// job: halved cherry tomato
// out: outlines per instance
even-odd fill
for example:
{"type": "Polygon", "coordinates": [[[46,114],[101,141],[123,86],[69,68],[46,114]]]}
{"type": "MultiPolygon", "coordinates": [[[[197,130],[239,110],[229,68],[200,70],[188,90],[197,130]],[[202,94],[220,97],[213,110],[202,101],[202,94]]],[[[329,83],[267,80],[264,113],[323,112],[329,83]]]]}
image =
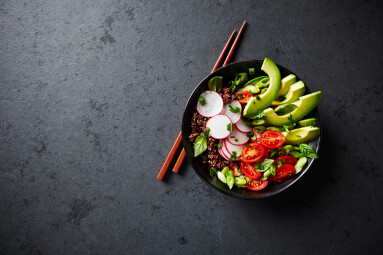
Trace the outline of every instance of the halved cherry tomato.
{"type": "Polygon", "coordinates": [[[238,92],[234,94],[238,101],[242,104],[246,104],[250,98],[251,97],[249,91],[241,91],[239,92],[238,92]],[[242,95],[238,97],[239,94],[242,95]]]}
{"type": "Polygon", "coordinates": [[[262,137],[260,139],[262,145],[267,148],[272,149],[277,148],[283,145],[285,140],[285,138],[283,134],[277,131],[273,130],[268,130],[262,133],[262,137]]]}
{"type": "Polygon", "coordinates": [[[266,149],[265,147],[265,152],[263,156],[264,160],[265,159],[269,158],[271,151],[271,149],[266,149]]]}
{"type": "Polygon", "coordinates": [[[279,157],[275,160],[276,166],[280,160],[281,162],[282,160],[282,164],[296,165],[296,164],[298,160],[294,157],[287,155],[283,155],[279,157]]]}
{"type": "Polygon", "coordinates": [[[296,171],[294,166],[289,164],[283,164],[281,167],[277,168],[275,176],[271,175],[267,178],[271,181],[279,183],[284,181],[295,175],[296,171]]]}
{"type": "Polygon", "coordinates": [[[252,182],[251,183],[247,183],[245,184],[246,188],[250,190],[257,191],[264,189],[268,184],[268,180],[252,180],[252,182]]]}
{"type": "Polygon", "coordinates": [[[257,172],[256,169],[253,164],[251,164],[244,162],[240,161],[240,168],[243,173],[248,177],[252,179],[258,179],[262,174],[261,172],[257,172]]]}
{"type": "Polygon", "coordinates": [[[242,151],[242,156],[239,158],[243,161],[247,163],[254,163],[261,159],[263,156],[265,152],[265,148],[259,143],[255,142],[256,143],[251,143],[245,147],[244,148],[242,151]]]}

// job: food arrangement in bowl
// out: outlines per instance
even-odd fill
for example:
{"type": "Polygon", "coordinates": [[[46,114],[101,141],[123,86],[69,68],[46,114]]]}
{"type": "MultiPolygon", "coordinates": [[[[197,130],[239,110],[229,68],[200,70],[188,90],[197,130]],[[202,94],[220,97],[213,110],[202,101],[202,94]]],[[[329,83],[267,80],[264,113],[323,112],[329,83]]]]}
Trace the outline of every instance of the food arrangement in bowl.
{"type": "Polygon", "coordinates": [[[283,69],[282,76],[279,67],[266,57],[261,66],[239,65],[235,71],[230,73],[219,72],[198,87],[199,91],[193,93],[197,100],[189,100],[189,104],[194,102],[192,117],[188,124],[188,140],[193,146],[189,150],[194,158],[199,159],[209,173],[212,182],[217,179],[230,190],[235,189],[239,190],[244,189],[259,192],[273,185],[281,185],[300,173],[311,159],[318,157],[315,151],[318,147],[315,141],[319,139],[320,129],[316,116],[307,118],[321,100],[321,92],[308,93],[307,87],[297,76],[283,69]],[[313,146],[309,146],[310,142],[315,142],[313,146]],[[245,66],[247,70],[239,70],[245,66]]]}

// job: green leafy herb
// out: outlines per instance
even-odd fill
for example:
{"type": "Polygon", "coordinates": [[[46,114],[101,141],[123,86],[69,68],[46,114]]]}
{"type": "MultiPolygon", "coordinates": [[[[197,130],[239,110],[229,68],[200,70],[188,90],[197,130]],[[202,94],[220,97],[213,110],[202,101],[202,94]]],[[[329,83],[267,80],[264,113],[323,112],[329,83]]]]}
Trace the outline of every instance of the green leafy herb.
{"type": "Polygon", "coordinates": [[[275,112],[280,115],[283,115],[291,112],[297,108],[298,108],[298,106],[294,104],[282,104],[284,105],[280,105],[274,109],[275,112]]]}
{"type": "Polygon", "coordinates": [[[300,144],[299,146],[300,152],[301,152],[303,156],[311,158],[318,158],[318,156],[315,152],[309,145],[305,144],[300,144]]]}
{"type": "Polygon", "coordinates": [[[287,98],[284,96],[280,96],[278,99],[278,101],[282,102],[283,101],[287,98]]]}
{"type": "Polygon", "coordinates": [[[208,83],[208,86],[210,90],[213,90],[219,92],[222,88],[222,79],[224,79],[220,76],[216,76],[212,78],[211,78],[208,83]]]}
{"type": "Polygon", "coordinates": [[[211,169],[210,167],[210,173],[211,177],[214,177],[218,172],[218,170],[217,169],[212,167],[211,169]]]}
{"type": "Polygon", "coordinates": [[[299,135],[296,135],[296,137],[301,138],[303,138],[299,135]]]}
{"type": "Polygon", "coordinates": [[[257,95],[256,98],[258,100],[262,99],[260,97],[260,96],[257,95]]]}
{"type": "Polygon", "coordinates": [[[203,153],[207,148],[207,139],[205,135],[204,134],[200,134],[202,135],[197,136],[194,142],[194,157],[196,157],[203,153]]]}
{"type": "Polygon", "coordinates": [[[206,104],[206,102],[205,98],[200,96],[198,100],[202,106],[206,104]]]}
{"type": "Polygon", "coordinates": [[[270,157],[272,157],[279,152],[278,151],[277,149],[273,149],[271,152],[270,157]]]}
{"type": "Polygon", "coordinates": [[[252,147],[248,144],[244,145],[248,148],[250,148],[252,147]]]}
{"type": "Polygon", "coordinates": [[[249,68],[249,75],[254,75],[255,73],[255,68],[249,68]]]}
{"type": "Polygon", "coordinates": [[[244,97],[242,93],[240,93],[235,96],[239,99],[240,99],[244,97]]]}
{"type": "Polygon", "coordinates": [[[233,92],[234,94],[235,89],[236,91],[237,84],[233,81],[231,81],[231,84],[229,88],[232,94],[233,92]]]}
{"type": "Polygon", "coordinates": [[[247,73],[240,73],[235,77],[234,81],[237,86],[242,84],[246,82],[247,80],[247,73]]]}
{"type": "Polygon", "coordinates": [[[230,104],[229,107],[231,112],[234,113],[240,113],[241,109],[241,108],[234,106],[230,104]]]}
{"type": "Polygon", "coordinates": [[[288,119],[292,124],[293,122],[292,114],[290,114],[288,118],[288,119]]]}
{"type": "Polygon", "coordinates": [[[232,125],[230,122],[227,126],[227,130],[231,132],[232,132],[232,125]]]}
{"type": "Polygon", "coordinates": [[[248,177],[245,177],[245,178],[247,182],[247,183],[251,183],[252,181],[252,179],[248,177]]]}
{"type": "Polygon", "coordinates": [[[209,126],[203,133],[206,137],[209,135],[210,130],[209,126]]]}
{"type": "Polygon", "coordinates": [[[235,142],[238,142],[240,140],[236,139],[235,138],[235,142]]]}
{"type": "Polygon", "coordinates": [[[289,127],[291,126],[287,125],[283,125],[283,129],[284,128],[286,132],[289,132],[289,127]]]}
{"type": "Polygon", "coordinates": [[[260,119],[264,117],[265,115],[263,111],[264,110],[261,110],[257,112],[257,114],[252,118],[255,119],[260,119]]]}
{"type": "Polygon", "coordinates": [[[231,160],[235,161],[237,158],[238,157],[242,156],[242,153],[238,153],[234,151],[232,151],[232,155],[230,157],[231,160]]]}
{"type": "Polygon", "coordinates": [[[216,144],[213,145],[217,147],[222,147],[222,143],[218,143],[216,144]]]}
{"type": "Polygon", "coordinates": [[[280,168],[281,167],[283,163],[282,164],[282,160],[278,161],[278,163],[276,165],[277,168],[280,168]]]}

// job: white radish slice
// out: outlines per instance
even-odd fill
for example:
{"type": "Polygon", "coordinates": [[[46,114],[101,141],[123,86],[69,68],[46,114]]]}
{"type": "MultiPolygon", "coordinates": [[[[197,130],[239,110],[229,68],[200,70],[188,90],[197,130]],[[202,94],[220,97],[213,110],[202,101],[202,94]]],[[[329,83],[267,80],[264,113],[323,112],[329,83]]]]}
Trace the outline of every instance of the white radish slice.
{"type": "Polygon", "coordinates": [[[247,143],[249,140],[251,138],[246,135],[249,133],[244,133],[239,131],[236,127],[237,126],[233,126],[232,128],[232,132],[230,134],[227,138],[228,143],[230,143],[234,145],[241,145],[247,143]]]}
{"type": "Polygon", "coordinates": [[[218,151],[221,156],[226,160],[227,160],[231,161],[229,157],[224,153],[222,148],[224,147],[220,147],[219,149],[218,147],[218,151]]]}
{"type": "Polygon", "coordinates": [[[225,156],[227,160],[232,161],[231,157],[230,159],[231,154],[227,151],[225,144],[227,142],[226,139],[222,142],[221,152],[222,150],[222,152],[225,156]]]}
{"type": "Polygon", "coordinates": [[[204,98],[205,99],[205,103],[203,106],[198,100],[197,106],[197,110],[199,114],[205,117],[212,117],[218,114],[222,111],[223,107],[223,100],[222,98],[217,92],[208,90],[204,92],[199,96],[204,98]]]}
{"type": "Polygon", "coordinates": [[[238,122],[241,118],[242,107],[238,100],[234,100],[229,103],[225,104],[224,103],[223,109],[221,113],[229,117],[232,123],[234,124],[238,122]],[[238,108],[241,110],[237,113],[233,113],[231,110],[230,106],[233,108],[238,108]]]}
{"type": "Polygon", "coordinates": [[[246,126],[245,123],[244,119],[242,118],[235,124],[237,128],[240,132],[247,133],[251,131],[252,130],[250,126],[246,126]]]}
{"type": "Polygon", "coordinates": [[[221,139],[225,138],[229,136],[231,132],[229,131],[227,127],[229,124],[232,125],[230,119],[225,115],[216,115],[208,120],[206,124],[206,127],[211,129],[210,130],[209,135],[216,139],[221,139]]]}
{"type": "Polygon", "coordinates": [[[224,145],[226,149],[230,154],[231,155],[233,155],[233,151],[234,152],[238,155],[240,154],[245,146],[245,144],[241,145],[234,145],[228,142],[228,140],[225,140],[224,145]]]}

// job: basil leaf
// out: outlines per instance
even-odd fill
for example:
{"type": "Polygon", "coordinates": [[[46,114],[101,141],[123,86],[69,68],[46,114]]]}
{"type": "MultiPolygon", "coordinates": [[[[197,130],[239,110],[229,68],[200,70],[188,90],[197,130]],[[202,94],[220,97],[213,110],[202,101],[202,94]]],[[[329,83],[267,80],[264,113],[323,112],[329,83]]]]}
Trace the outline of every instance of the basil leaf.
{"type": "Polygon", "coordinates": [[[198,100],[202,106],[206,104],[206,102],[205,98],[200,96],[198,100]]]}
{"type": "Polygon", "coordinates": [[[240,109],[242,108],[236,107],[230,104],[229,107],[230,109],[229,110],[233,113],[238,113],[242,110],[240,109]]]}
{"type": "Polygon", "coordinates": [[[280,115],[283,115],[291,112],[297,108],[298,108],[298,106],[294,104],[282,104],[284,105],[280,105],[274,109],[274,113],[275,112],[280,115]]]}
{"type": "Polygon", "coordinates": [[[240,73],[235,77],[234,81],[236,85],[240,85],[244,83],[245,81],[246,83],[247,77],[247,73],[240,73]]]}
{"type": "Polygon", "coordinates": [[[264,172],[270,168],[271,166],[272,164],[273,166],[274,160],[272,159],[265,159],[262,163],[256,166],[256,171],[260,172],[264,172]]]}
{"type": "Polygon", "coordinates": [[[303,156],[311,158],[318,158],[318,156],[315,152],[309,145],[305,144],[300,144],[299,146],[300,152],[301,152],[303,156]]]}
{"type": "Polygon", "coordinates": [[[255,73],[255,68],[249,68],[249,72],[248,70],[249,74],[250,75],[254,75],[255,73]]]}
{"type": "Polygon", "coordinates": [[[200,134],[195,140],[194,143],[194,157],[196,157],[203,153],[207,148],[207,139],[205,135],[204,134],[200,134]]]}
{"type": "Polygon", "coordinates": [[[208,83],[208,86],[210,90],[213,90],[219,92],[222,88],[222,79],[224,79],[220,76],[216,76],[212,78],[211,78],[208,83]]]}
{"type": "Polygon", "coordinates": [[[242,93],[240,93],[236,95],[238,99],[243,98],[244,97],[242,93]]]}

